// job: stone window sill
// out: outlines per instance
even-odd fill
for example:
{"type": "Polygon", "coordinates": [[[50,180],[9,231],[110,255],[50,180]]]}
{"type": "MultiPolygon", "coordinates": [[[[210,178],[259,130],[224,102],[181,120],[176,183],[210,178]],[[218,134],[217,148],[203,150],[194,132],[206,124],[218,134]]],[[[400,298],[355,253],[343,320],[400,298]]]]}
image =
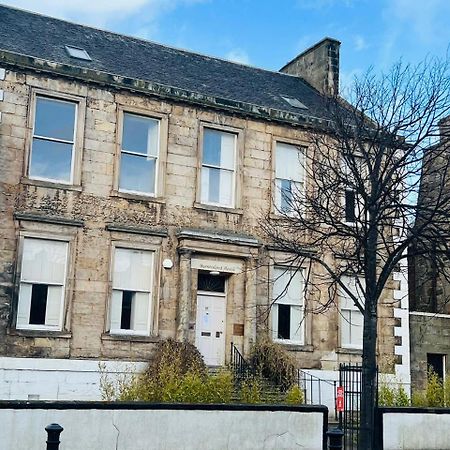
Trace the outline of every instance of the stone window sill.
{"type": "Polygon", "coordinates": [[[26,177],[21,177],[21,184],[26,185],[41,187],[56,189],[67,190],[81,192],[82,190],[82,185],[74,185],[61,183],[42,180],[33,179],[26,177]]]}
{"type": "Polygon", "coordinates": [[[32,338],[39,337],[51,338],[62,339],[72,339],[72,333],[65,331],[38,330],[32,330],[9,328],[7,334],[11,336],[28,337],[32,338]]]}
{"type": "Polygon", "coordinates": [[[135,335],[115,334],[103,333],[101,337],[102,341],[115,341],[140,342],[155,343],[160,341],[159,337],[155,336],[143,336],[135,335]]]}
{"type": "Polygon", "coordinates": [[[362,356],[362,349],[352,348],[341,348],[343,347],[336,349],[336,353],[342,354],[357,355],[362,356]]]}
{"type": "Polygon", "coordinates": [[[110,193],[111,197],[117,197],[131,200],[144,201],[152,203],[165,204],[166,202],[164,198],[160,197],[155,197],[143,194],[132,193],[117,191],[118,190],[114,190],[110,193]]]}
{"type": "Polygon", "coordinates": [[[204,203],[195,202],[193,206],[196,209],[206,211],[210,211],[221,212],[239,215],[243,215],[243,209],[238,208],[226,207],[219,206],[215,205],[203,204],[204,203]]]}
{"type": "Polygon", "coordinates": [[[281,345],[286,351],[301,352],[313,352],[315,348],[311,345],[298,344],[285,342],[278,340],[273,341],[277,344],[281,345]]]}

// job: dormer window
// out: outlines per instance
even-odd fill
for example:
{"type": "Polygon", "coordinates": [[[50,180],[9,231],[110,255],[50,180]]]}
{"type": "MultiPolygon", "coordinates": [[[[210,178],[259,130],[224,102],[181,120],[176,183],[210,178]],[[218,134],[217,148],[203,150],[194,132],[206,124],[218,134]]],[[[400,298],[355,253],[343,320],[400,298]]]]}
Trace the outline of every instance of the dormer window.
{"type": "Polygon", "coordinates": [[[90,61],[92,60],[87,51],[81,48],[77,47],[69,46],[65,46],[65,48],[69,56],[74,58],[79,59],[90,61]]]}

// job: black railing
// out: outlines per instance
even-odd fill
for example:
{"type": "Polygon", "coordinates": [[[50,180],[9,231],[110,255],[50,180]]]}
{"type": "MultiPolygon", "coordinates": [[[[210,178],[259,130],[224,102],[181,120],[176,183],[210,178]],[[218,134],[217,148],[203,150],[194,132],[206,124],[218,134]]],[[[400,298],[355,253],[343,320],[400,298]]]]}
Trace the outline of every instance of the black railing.
{"type": "Polygon", "coordinates": [[[231,342],[231,357],[230,359],[231,367],[234,373],[235,379],[239,382],[252,375],[254,375],[254,371],[252,366],[248,363],[235,345],[231,342]]]}
{"type": "Polygon", "coordinates": [[[344,434],[344,447],[346,450],[351,449],[356,449],[358,444],[360,425],[361,384],[362,366],[358,364],[347,364],[341,363],[339,369],[339,385],[343,387],[344,395],[344,411],[339,413],[339,428],[343,430],[344,434]]]}
{"type": "Polygon", "coordinates": [[[337,384],[337,380],[328,380],[320,378],[305,371],[298,368],[298,384],[304,395],[304,400],[305,404],[323,404],[323,400],[328,400],[324,397],[330,396],[333,400],[335,421],[337,419],[336,400],[337,384]]]}

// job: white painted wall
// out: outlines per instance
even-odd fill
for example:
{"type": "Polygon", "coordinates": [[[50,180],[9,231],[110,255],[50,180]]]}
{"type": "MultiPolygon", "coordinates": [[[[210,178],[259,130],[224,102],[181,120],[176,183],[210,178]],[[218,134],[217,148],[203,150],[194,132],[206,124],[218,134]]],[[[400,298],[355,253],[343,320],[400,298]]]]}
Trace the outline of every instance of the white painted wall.
{"type": "Polygon", "coordinates": [[[271,449],[278,450],[300,448],[311,450],[322,450],[323,415],[319,412],[271,411],[176,410],[64,410],[48,409],[24,410],[0,409],[0,449],[43,450],[46,439],[45,426],[53,422],[59,423],[64,429],[61,435],[61,450],[137,450],[168,449],[201,450],[271,449]]]}
{"type": "Polygon", "coordinates": [[[134,363],[115,361],[82,360],[28,358],[17,358],[1,357],[0,362],[0,400],[26,400],[30,399],[41,400],[100,400],[100,380],[99,363],[104,364],[106,370],[113,378],[120,375],[143,369],[146,363],[138,362],[134,363]]]}
{"type": "Polygon", "coordinates": [[[450,449],[450,413],[445,414],[421,413],[385,413],[383,416],[383,446],[384,450],[441,450],[450,449]]]}

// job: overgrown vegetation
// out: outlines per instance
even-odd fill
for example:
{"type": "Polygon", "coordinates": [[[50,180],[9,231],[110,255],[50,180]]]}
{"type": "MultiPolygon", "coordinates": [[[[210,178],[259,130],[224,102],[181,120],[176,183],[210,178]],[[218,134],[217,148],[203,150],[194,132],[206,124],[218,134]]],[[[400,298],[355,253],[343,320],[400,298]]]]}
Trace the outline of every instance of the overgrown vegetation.
{"type": "Polygon", "coordinates": [[[239,383],[235,383],[232,372],[226,369],[214,374],[208,374],[207,368],[200,353],[193,345],[172,340],[167,340],[160,343],[143,373],[135,374],[131,370],[113,377],[107,374],[104,366],[100,366],[101,376],[100,386],[102,398],[109,401],[143,401],[163,403],[225,403],[238,402],[254,404],[261,403],[286,403],[292,405],[297,405],[303,403],[303,392],[294,384],[295,378],[288,378],[289,370],[288,359],[283,355],[276,355],[278,349],[267,344],[255,346],[253,353],[259,364],[260,371],[239,383]],[[270,374],[272,380],[282,380],[286,389],[280,390],[267,388],[268,381],[261,374],[270,374]],[[269,350],[268,354],[264,359],[262,355],[264,348],[269,350]],[[280,371],[276,366],[276,362],[280,362],[280,371]]]}
{"type": "Polygon", "coordinates": [[[279,386],[280,390],[284,392],[288,391],[297,381],[298,376],[295,362],[291,356],[279,345],[266,339],[257,342],[253,347],[251,355],[250,362],[257,372],[267,379],[279,386]]]}
{"type": "Polygon", "coordinates": [[[450,407],[450,374],[446,376],[444,383],[433,370],[429,370],[427,376],[427,385],[425,390],[413,392],[410,400],[403,386],[400,384],[395,385],[384,382],[380,383],[379,390],[379,406],[386,406],[400,407],[404,406],[425,407],[450,407]]]}

